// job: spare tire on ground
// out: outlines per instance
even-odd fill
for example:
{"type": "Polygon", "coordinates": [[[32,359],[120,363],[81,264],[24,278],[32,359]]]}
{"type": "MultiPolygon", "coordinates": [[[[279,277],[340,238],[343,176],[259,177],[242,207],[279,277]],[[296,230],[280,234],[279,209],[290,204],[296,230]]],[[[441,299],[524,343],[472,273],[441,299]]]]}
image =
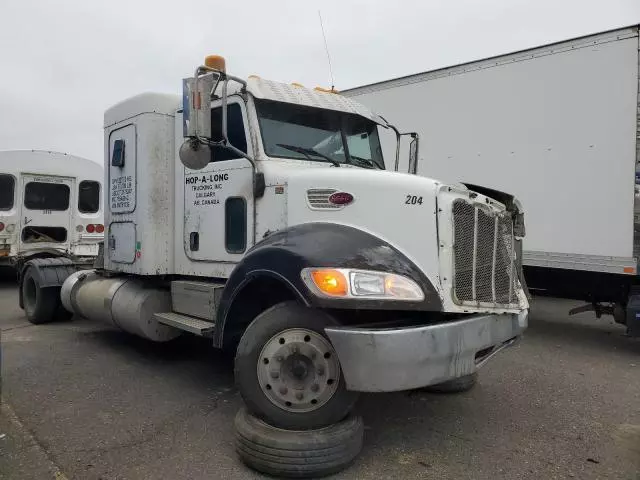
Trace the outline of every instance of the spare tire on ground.
{"type": "Polygon", "coordinates": [[[251,414],[243,407],[235,417],[236,437],[236,450],[241,459],[247,466],[260,472],[279,477],[298,478],[314,478],[337,473],[350,465],[362,449],[364,426],[360,416],[351,416],[333,425],[319,429],[299,431],[286,430],[271,426],[251,414]]]}

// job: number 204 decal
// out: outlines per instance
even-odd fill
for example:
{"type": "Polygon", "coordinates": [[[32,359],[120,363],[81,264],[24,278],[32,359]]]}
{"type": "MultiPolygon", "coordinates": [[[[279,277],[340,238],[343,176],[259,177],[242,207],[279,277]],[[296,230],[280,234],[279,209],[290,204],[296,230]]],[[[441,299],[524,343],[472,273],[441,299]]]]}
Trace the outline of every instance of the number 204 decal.
{"type": "Polygon", "coordinates": [[[423,197],[421,196],[410,195],[406,195],[405,204],[410,205],[422,205],[423,203],[423,197]]]}

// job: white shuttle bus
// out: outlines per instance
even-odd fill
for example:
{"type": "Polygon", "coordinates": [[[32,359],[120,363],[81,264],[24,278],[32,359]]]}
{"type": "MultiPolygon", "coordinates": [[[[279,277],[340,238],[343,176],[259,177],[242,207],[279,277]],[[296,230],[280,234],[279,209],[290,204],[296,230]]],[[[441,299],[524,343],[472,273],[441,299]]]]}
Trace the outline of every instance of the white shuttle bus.
{"type": "Polygon", "coordinates": [[[0,151],[0,265],[10,265],[19,268],[25,261],[36,258],[67,257],[76,262],[92,262],[98,252],[98,247],[104,236],[102,189],[103,167],[97,163],[84,158],[57,152],[30,150],[0,151]]]}

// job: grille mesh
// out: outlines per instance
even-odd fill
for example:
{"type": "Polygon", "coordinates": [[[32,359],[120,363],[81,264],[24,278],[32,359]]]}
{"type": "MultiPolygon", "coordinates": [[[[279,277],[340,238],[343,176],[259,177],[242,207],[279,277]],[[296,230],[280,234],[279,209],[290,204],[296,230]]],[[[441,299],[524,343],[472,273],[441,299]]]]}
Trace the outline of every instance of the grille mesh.
{"type": "Polygon", "coordinates": [[[514,260],[512,219],[510,215],[494,213],[463,200],[455,200],[453,204],[454,242],[454,290],[456,302],[463,304],[486,303],[504,305],[512,304],[516,301],[515,290],[514,260]]]}
{"type": "Polygon", "coordinates": [[[342,205],[335,204],[329,203],[329,198],[332,194],[338,191],[334,189],[309,189],[307,192],[307,200],[310,208],[315,209],[338,209],[342,208],[342,205]]]}

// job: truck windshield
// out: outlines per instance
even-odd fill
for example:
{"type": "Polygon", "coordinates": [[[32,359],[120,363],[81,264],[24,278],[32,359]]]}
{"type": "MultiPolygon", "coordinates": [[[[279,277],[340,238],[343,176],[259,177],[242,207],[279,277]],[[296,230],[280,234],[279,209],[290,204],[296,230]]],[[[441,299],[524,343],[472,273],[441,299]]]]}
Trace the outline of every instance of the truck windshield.
{"type": "Polygon", "coordinates": [[[266,100],[256,100],[256,104],[265,152],[268,156],[325,162],[336,164],[350,164],[365,168],[375,168],[384,169],[384,163],[376,124],[368,119],[351,114],[266,100]]]}

